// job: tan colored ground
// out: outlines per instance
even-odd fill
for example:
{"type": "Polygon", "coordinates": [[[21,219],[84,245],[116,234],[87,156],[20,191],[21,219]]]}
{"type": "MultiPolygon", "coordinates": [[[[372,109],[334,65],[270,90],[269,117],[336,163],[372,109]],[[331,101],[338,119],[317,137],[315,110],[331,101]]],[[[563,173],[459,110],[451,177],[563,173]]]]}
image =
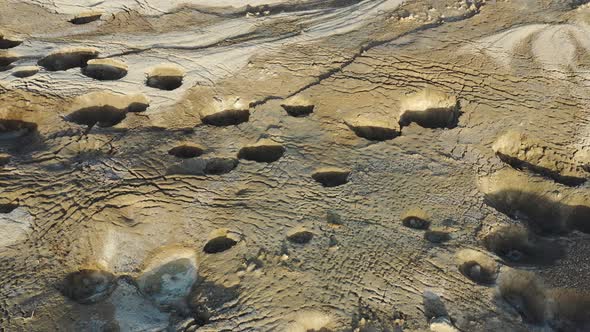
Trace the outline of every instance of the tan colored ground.
{"type": "Polygon", "coordinates": [[[554,0],[472,1],[320,0],[228,1],[91,1],[0,0],[0,331],[578,331],[590,331],[590,159],[590,6],[582,1],[554,0]]]}

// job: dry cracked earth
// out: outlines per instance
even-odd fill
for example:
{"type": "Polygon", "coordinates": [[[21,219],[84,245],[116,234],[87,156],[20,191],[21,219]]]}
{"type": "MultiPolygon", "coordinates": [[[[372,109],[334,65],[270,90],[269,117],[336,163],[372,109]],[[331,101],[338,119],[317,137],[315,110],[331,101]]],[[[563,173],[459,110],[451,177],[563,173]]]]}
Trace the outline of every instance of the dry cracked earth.
{"type": "Polygon", "coordinates": [[[590,331],[590,134],[590,3],[578,0],[412,0],[109,0],[0,0],[0,331],[446,331],[590,331]]]}

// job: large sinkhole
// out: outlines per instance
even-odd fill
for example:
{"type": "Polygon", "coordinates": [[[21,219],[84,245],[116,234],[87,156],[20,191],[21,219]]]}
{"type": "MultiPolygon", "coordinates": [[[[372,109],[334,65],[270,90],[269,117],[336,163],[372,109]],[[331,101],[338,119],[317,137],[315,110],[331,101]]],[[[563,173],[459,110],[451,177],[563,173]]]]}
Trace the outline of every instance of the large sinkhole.
{"type": "Polygon", "coordinates": [[[566,233],[573,230],[577,230],[586,233],[590,233],[590,207],[583,205],[571,205],[531,192],[520,190],[505,190],[486,194],[485,199],[487,204],[512,218],[525,221],[531,229],[540,234],[545,235],[556,235],[566,233]]]}
{"type": "Polygon", "coordinates": [[[37,124],[32,122],[22,121],[24,120],[4,119],[0,119],[0,140],[15,139],[21,137],[26,136],[33,133],[37,131],[37,124]]]}
{"type": "Polygon", "coordinates": [[[100,302],[109,296],[116,286],[115,280],[115,276],[111,273],[101,270],[83,269],[78,271],[68,274],[61,285],[61,290],[64,295],[72,300],[82,304],[88,304],[100,302]]]}
{"type": "Polygon", "coordinates": [[[107,105],[103,106],[95,106],[83,108],[75,111],[66,116],[66,120],[74,123],[91,127],[97,125],[100,127],[111,127],[121,122],[126,118],[127,110],[114,107],[112,106],[107,105]]]}
{"type": "Polygon", "coordinates": [[[236,240],[226,235],[222,235],[211,239],[204,245],[203,251],[208,254],[214,254],[223,252],[229,250],[237,244],[236,240]]]}
{"type": "Polygon", "coordinates": [[[64,49],[50,54],[38,61],[38,65],[43,67],[49,71],[61,71],[78,67],[85,67],[88,61],[97,57],[99,53],[97,49],[91,48],[72,48],[70,49],[64,49]]]}

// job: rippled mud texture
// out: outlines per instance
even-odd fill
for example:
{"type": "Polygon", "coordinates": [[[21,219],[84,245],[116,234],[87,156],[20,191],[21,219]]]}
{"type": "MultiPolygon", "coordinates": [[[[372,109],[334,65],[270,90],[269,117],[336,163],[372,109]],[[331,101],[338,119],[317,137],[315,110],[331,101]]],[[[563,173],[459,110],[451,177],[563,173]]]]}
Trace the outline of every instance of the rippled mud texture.
{"type": "Polygon", "coordinates": [[[186,0],[98,1],[0,0],[0,331],[333,331],[586,332],[589,328],[590,257],[590,6],[587,1],[373,0],[186,0]]]}

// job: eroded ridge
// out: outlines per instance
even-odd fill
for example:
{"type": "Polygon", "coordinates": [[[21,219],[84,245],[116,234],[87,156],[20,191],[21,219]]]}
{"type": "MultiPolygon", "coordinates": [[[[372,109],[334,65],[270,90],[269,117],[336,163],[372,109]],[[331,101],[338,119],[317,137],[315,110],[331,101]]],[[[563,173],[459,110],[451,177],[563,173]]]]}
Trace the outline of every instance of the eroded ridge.
{"type": "Polygon", "coordinates": [[[532,272],[520,270],[507,269],[500,274],[498,281],[499,296],[510,305],[526,322],[538,325],[546,324],[557,331],[585,331],[590,325],[590,310],[588,306],[590,302],[590,292],[577,290],[560,288],[549,288],[532,272]]]}
{"type": "Polygon", "coordinates": [[[514,310],[520,314],[525,321],[536,324],[545,323],[559,331],[583,331],[590,327],[590,310],[587,306],[590,302],[590,292],[564,288],[549,288],[545,286],[541,279],[532,272],[508,269],[500,274],[498,285],[500,295],[514,310]]]}
{"type": "Polygon", "coordinates": [[[554,288],[546,291],[547,296],[550,300],[548,305],[552,316],[550,323],[556,330],[569,331],[582,331],[590,329],[590,292],[571,288],[554,288]]]}
{"type": "Polygon", "coordinates": [[[544,322],[547,318],[547,298],[545,292],[545,288],[540,279],[535,276],[534,273],[520,270],[508,270],[500,274],[498,284],[499,293],[503,300],[507,302],[527,322],[536,324],[544,322]]]}

